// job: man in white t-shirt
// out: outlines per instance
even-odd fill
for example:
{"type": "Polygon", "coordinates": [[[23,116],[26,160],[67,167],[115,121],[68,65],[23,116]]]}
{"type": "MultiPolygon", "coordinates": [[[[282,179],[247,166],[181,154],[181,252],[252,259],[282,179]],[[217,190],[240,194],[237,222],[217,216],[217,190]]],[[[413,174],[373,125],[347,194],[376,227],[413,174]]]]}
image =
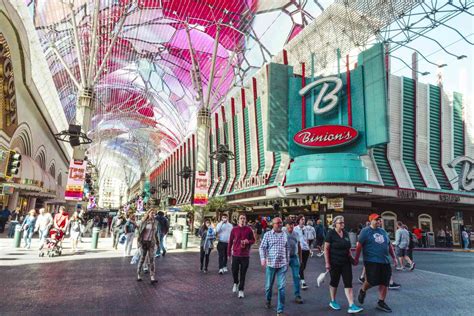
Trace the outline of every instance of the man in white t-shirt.
{"type": "Polygon", "coordinates": [[[234,226],[228,222],[228,215],[223,213],[221,220],[217,225],[216,230],[218,241],[217,247],[219,260],[219,274],[224,274],[222,273],[228,272],[227,265],[227,249],[231,232],[234,226]]]}
{"type": "Polygon", "coordinates": [[[310,255],[310,250],[307,237],[308,237],[308,234],[306,234],[305,217],[301,215],[297,217],[297,222],[298,226],[295,226],[294,231],[301,235],[301,239],[301,243],[300,241],[302,252],[302,259],[300,263],[300,268],[301,288],[304,290],[308,288],[308,287],[305,282],[304,275],[304,271],[306,267],[307,262],[310,255]]]}

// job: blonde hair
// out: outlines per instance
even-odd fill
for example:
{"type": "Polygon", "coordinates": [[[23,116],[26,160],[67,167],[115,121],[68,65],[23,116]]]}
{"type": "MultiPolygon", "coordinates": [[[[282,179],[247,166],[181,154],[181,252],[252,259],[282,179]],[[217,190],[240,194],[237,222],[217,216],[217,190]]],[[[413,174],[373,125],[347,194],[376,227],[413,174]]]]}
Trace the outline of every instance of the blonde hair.
{"type": "Polygon", "coordinates": [[[344,220],[344,217],[340,215],[335,217],[334,217],[332,221],[333,225],[336,225],[337,221],[340,220],[344,220]]]}
{"type": "Polygon", "coordinates": [[[35,209],[31,209],[29,212],[29,215],[36,215],[36,210],[35,209]]]}
{"type": "Polygon", "coordinates": [[[143,219],[144,221],[149,219],[150,218],[150,214],[153,212],[156,212],[156,210],[152,208],[153,209],[148,210],[145,214],[143,219]]]}

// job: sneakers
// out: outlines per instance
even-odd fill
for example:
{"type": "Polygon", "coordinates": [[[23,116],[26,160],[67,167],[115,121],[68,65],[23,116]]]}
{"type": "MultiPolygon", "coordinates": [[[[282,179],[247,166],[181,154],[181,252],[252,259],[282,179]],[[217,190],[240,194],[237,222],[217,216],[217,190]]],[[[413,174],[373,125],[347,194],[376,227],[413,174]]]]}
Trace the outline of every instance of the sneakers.
{"type": "Polygon", "coordinates": [[[139,273],[137,276],[137,281],[140,281],[138,282],[142,281],[142,279],[139,273]]]}
{"type": "Polygon", "coordinates": [[[238,292],[238,284],[234,284],[233,287],[233,291],[232,289],[233,293],[234,293],[238,292]]]}
{"type": "Polygon", "coordinates": [[[306,290],[308,287],[305,282],[305,280],[301,280],[301,289],[306,290]]]}
{"type": "Polygon", "coordinates": [[[167,252],[166,250],[163,250],[162,256],[165,257],[165,256],[167,252]]]}
{"type": "Polygon", "coordinates": [[[361,276],[358,278],[359,283],[363,284],[365,281],[365,277],[361,276]]]}
{"type": "Polygon", "coordinates": [[[158,282],[152,274],[150,277],[151,282],[150,280],[151,285],[152,284],[154,284],[158,282]]]}
{"type": "Polygon", "coordinates": [[[341,310],[341,308],[339,304],[335,301],[331,301],[329,304],[330,307],[334,310],[341,310]]]}
{"type": "Polygon", "coordinates": [[[224,267],[223,270],[224,273],[227,273],[228,271],[227,267],[224,267]]]}
{"type": "Polygon", "coordinates": [[[376,308],[385,312],[390,313],[393,311],[391,309],[384,301],[380,300],[379,300],[377,304],[376,308]]]}
{"type": "Polygon", "coordinates": [[[398,271],[404,271],[405,269],[405,268],[401,266],[397,266],[396,269],[398,271]]]}
{"type": "Polygon", "coordinates": [[[238,294],[238,298],[244,298],[244,291],[239,291],[238,294]]]}
{"type": "Polygon", "coordinates": [[[415,264],[413,261],[412,264],[410,266],[409,270],[412,271],[415,269],[415,264]]]}
{"type": "Polygon", "coordinates": [[[303,301],[301,297],[299,296],[298,295],[295,299],[295,303],[298,304],[303,304],[303,301]]]}
{"type": "Polygon", "coordinates": [[[390,286],[388,288],[392,290],[397,289],[398,289],[402,286],[401,285],[394,282],[388,285],[390,286]]]}
{"type": "Polygon", "coordinates": [[[360,304],[363,304],[365,299],[366,293],[366,292],[361,289],[360,290],[358,296],[358,300],[360,304]]]}
{"type": "Polygon", "coordinates": [[[223,269],[220,269],[218,273],[218,274],[223,275],[224,272],[223,269]]]}
{"type": "Polygon", "coordinates": [[[347,313],[351,314],[354,313],[358,313],[364,310],[360,307],[354,304],[353,304],[348,308],[347,313]]]}
{"type": "Polygon", "coordinates": [[[207,274],[208,272],[207,268],[206,270],[205,268],[203,271],[204,274],[207,274]]]}
{"type": "Polygon", "coordinates": [[[271,301],[266,301],[265,306],[265,308],[270,309],[271,309],[271,301]]]}

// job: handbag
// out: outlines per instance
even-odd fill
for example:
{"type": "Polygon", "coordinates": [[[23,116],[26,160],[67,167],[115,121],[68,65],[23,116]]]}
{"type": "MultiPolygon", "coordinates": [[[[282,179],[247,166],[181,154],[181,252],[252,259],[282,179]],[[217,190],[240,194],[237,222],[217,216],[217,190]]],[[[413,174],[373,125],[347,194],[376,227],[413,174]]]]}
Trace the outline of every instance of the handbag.
{"type": "Polygon", "coordinates": [[[125,234],[121,234],[123,235],[120,235],[119,239],[119,243],[122,244],[124,244],[127,238],[125,234]]]}
{"type": "Polygon", "coordinates": [[[319,288],[321,284],[324,283],[326,277],[329,271],[328,271],[321,273],[317,278],[317,285],[319,288]]]}
{"type": "Polygon", "coordinates": [[[130,264],[137,264],[139,260],[141,253],[140,254],[140,249],[137,249],[134,255],[131,260],[130,264]]]}

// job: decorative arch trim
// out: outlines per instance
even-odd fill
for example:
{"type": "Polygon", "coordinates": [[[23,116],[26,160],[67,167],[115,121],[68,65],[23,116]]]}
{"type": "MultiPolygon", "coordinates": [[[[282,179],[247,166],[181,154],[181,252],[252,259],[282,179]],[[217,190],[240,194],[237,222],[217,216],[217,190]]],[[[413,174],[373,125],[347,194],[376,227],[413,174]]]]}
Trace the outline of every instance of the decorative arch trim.
{"type": "Polygon", "coordinates": [[[32,157],[32,143],[31,130],[29,126],[26,122],[22,122],[16,129],[11,139],[10,148],[17,150],[19,150],[21,154],[26,155],[32,157]]]}

